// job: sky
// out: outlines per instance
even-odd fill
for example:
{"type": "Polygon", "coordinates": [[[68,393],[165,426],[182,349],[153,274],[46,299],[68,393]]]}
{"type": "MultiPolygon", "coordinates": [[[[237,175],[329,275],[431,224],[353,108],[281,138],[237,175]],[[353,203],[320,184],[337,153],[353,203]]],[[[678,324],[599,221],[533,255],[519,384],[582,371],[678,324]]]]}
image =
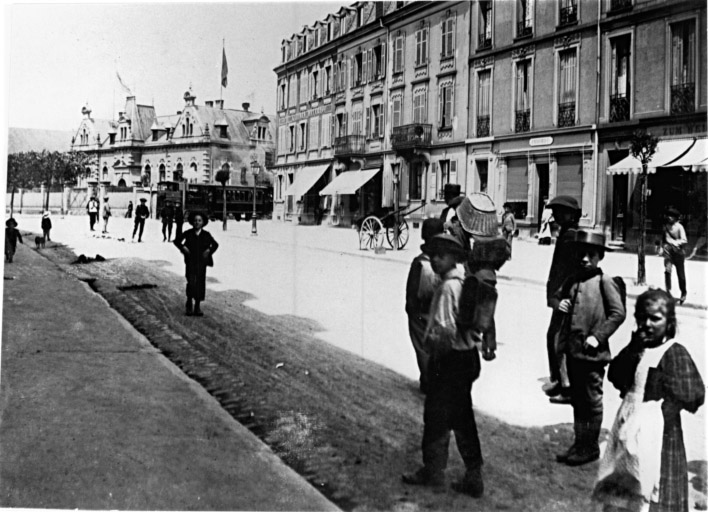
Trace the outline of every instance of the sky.
{"type": "Polygon", "coordinates": [[[276,77],[273,69],[280,63],[280,41],[351,2],[237,2],[198,4],[194,3],[29,3],[23,0],[5,6],[3,13],[4,50],[3,63],[5,87],[3,114],[6,127],[70,130],[76,129],[82,119],[81,108],[88,103],[94,118],[111,119],[124,106],[126,94],[119,84],[117,73],[136,96],[139,104],[154,105],[157,115],[173,114],[184,106],[183,96],[190,86],[198,104],[223,97],[226,108],[240,108],[245,101],[251,104],[250,110],[275,114],[276,100],[276,77]],[[228,83],[222,92],[220,88],[222,45],[225,49],[228,66],[228,83]]]}

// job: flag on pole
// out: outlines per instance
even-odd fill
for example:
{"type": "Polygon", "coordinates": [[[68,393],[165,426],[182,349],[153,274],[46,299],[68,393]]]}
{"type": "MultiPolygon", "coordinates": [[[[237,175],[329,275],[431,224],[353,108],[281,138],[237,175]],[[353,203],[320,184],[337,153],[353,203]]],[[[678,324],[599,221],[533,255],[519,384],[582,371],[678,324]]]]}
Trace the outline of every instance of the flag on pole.
{"type": "Polygon", "coordinates": [[[227,83],[228,67],[225,52],[225,48],[222,48],[222,62],[221,79],[221,83],[222,87],[226,87],[227,83]]]}
{"type": "Polygon", "coordinates": [[[128,95],[129,96],[133,96],[132,92],[129,87],[125,85],[121,77],[118,72],[117,70],[116,73],[119,82],[124,91],[124,93],[128,95]]]}

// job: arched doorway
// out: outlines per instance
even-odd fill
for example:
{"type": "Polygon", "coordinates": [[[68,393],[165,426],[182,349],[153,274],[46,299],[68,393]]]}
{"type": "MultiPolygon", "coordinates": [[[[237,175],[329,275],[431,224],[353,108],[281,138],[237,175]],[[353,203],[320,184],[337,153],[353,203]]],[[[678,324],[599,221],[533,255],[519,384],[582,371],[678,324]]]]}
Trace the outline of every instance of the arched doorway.
{"type": "Polygon", "coordinates": [[[118,187],[126,187],[126,183],[124,179],[122,177],[118,182],[118,187]]]}

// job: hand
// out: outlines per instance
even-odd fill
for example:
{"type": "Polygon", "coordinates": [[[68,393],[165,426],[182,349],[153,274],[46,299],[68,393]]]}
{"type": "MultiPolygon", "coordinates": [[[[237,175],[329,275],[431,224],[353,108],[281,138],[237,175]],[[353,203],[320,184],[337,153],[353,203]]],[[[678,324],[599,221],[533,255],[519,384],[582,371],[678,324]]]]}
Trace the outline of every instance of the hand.
{"type": "Polygon", "coordinates": [[[208,249],[207,249],[202,253],[202,257],[205,259],[207,259],[208,258],[210,254],[210,250],[208,249]]]}
{"type": "Polygon", "coordinates": [[[558,308],[558,310],[564,313],[569,313],[572,304],[570,300],[571,299],[564,299],[560,301],[558,308]]]}
{"type": "Polygon", "coordinates": [[[484,360],[487,361],[491,361],[495,359],[496,357],[495,352],[493,349],[489,348],[485,348],[482,355],[484,360]]]}
{"type": "Polygon", "coordinates": [[[182,246],[180,249],[181,252],[185,255],[189,255],[190,253],[189,249],[186,247],[182,246]]]}
{"type": "Polygon", "coordinates": [[[593,336],[588,336],[585,341],[586,344],[595,349],[599,347],[599,341],[593,336]]]}

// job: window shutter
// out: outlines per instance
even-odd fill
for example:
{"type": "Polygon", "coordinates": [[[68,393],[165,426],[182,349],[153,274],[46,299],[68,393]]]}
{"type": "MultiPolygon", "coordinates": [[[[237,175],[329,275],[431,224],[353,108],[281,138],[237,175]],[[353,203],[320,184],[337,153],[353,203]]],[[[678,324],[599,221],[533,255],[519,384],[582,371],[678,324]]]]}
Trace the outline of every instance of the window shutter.
{"type": "Polygon", "coordinates": [[[438,86],[439,114],[439,124],[445,126],[445,120],[444,116],[445,112],[444,108],[445,98],[444,86],[438,86]]]}
{"type": "Polygon", "coordinates": [[[383,103],[380,107],[379,112],[379,119],[380,117],[379,126],[379,138],[382,139],[384,138],[385,130],[385,109],[383,103]]]}
{"type": "Polygon", "coordinates": [[[429,181],[429,198],[434,199],[438,197],[437,191],[438,187],[438,174],[439,176],[438,167],[438,162],[431,162],[430,166],[429,181]]]}
{"type": "Polygon", "coordinates": [[[343,118],[343,124],[344,128],[343,133],[344,136],[348,135],[348,113],[344,113],[343,118]]]}
{"type": "Polygon", "coordinates": [[[385,44],[381,44],[380,49],[381,47],[381,51],[380,76],[382,78],[386,76],[386,49],[387,45],[385,44]]]}
{"type": "Polygon", "coordinates": [[[336,138],[335,126],[336,120],[336,114],[333,113],[331,116],[330,123],[330,145],[334,145],[335,138],[336,138]]]}
{"type": "Polygon", "coordinates": [[[365,112],[365,127],[364,131],[366,138],[369,138],[371,134],[370,119],[370,107],[366,107],[365,112]]]}
{"type": "Polygon", "coordinates": [[[369,54],[369,52],[365,50],[362,53],[362,65],[361,70],[360,83],[363,84],[367,82],[368,80],[369,54]]]}
{"type": "Polygon", "coordinates": [[[450,183],[456,184],[457,182],[457,162],[457,160],[450,161],[450,183]]]}
{"type": "Polygon", "coordinates": [[[339,90],[338,73],[339,63],[334,63],[333,68],[333,75],[334,85],[333,89],[334,91],[338,91],[339,90]]]}

